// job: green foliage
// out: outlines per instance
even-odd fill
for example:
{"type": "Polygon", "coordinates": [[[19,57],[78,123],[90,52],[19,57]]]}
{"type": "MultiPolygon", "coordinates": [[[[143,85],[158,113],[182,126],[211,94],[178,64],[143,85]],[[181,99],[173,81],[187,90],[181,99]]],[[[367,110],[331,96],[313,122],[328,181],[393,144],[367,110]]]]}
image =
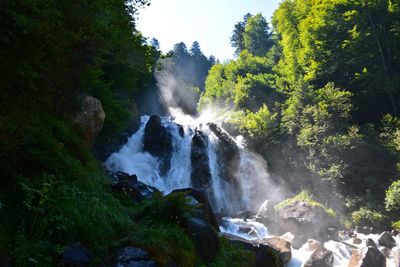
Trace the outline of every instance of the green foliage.
{"type": "Polygon", "coordinates": [[[393,182],[390,186],[386,192],[385,202],[386,208],[387,211],[395,210],[400,208],[400,180],[396,180],[398,181],[393,182]]]}
{"type": "Polygon", "coordinates": [[[254,266],[255,262],[255,255],[248,251],[243,250],[231,244],[229,240],[221,236],[220,241],[220,249],[218,253],[216,258],[213,263],[211,263],[210,267],[247,267],[254,266]]]}
{"type": "Polygon", "coordinates": [[[385,224],[387,220],[386,216],[380,212],[375,210],[371,210],[365,207],[361,207],[359,210],[355,211],[351,214],[353,225],[378,226],[377,225],[385,224]]]}
{"type": "Polygon", "coordinates": [[[275,209],[280,209],[293,204],[297,202],[306,202],[308,205],[320,207],[324,209],[327,213],[328,215],[332,217],[336,217],[336,212],[332,209],[314,200],[314,197],[307,191],[303,190],[298,194],[291,198],[289,198],[279,203],[275,206],[275,209]]]}
{"type": "Polygon", "coordinates": [[[393,229],[400,230],[400,221],[397,221],[392,224],[393,229]]]}
{"type": "Polygon", "coordinates": [[[244,47],[251,53],[256,56],[265,56],[269,49],[272,47],[273,43],[271,39],[271,34],[269,31],[269,26],[267,22],[260,12],[254,16],[251,16],[246,22],[244,31],[243,36],[244,47]]]}
{"type": "Polygon", "coordinates": [[[154,254],[154,258],[165,265],[167,256],[169,256],[180,266],[195,266],[196,262],[198,261],[193,244],[189,237],[179,225],[172,223],[166,224],[157,222],[149,225],[140,223],[134,227],[131,234],[121,242],[126,243],[130,243],[136,246],[144,247],[154,254]]]}

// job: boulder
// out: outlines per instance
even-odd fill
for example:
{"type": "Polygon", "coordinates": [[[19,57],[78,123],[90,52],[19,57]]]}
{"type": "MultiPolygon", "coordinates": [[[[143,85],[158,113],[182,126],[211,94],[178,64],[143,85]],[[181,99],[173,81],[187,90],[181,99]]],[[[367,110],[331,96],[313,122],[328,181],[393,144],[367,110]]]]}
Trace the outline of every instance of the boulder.
{"type": "Polygon", "coordinates": [[[312,253],[308,260],[304,263],[303,267],[333,267],[334,261],[334,256],[333,252],[328,250],[322,245],[321,245],[312,253]]]}
{"type": "Polygon", "coordinates": [[[185,189],[178,189],[171,192],[171,194],[178,193],[183,193],[188,197],[192,198],[192,203],[194,207],[195,217],[206,220],[215,230],[215,231],[219,232],[219,226],[215,215],[211,207],[206,195],[202,192],[191,188],[187,188],[185,189]]]}
{"type": "Polygon", "coordinates": [[[78,243],[73,243],[75,244],[71,244],[64,248],[64,250],[61,255],[60,264],[61,266],[70,267],[84,267],[88,266],[91,262],[92,258],[92,256],[89,250],[84,246],[78,243]]]}
{"type": "Polygon", "coordinates": [[[374,240],[370,238],[369,237],[366,241],[366,246],[369,247],[377,248],[377,246],[374,240]]]}
{"type": "Polygon", "coordinates": [[[362,243],[362,240],[359,238],[356,237],[352,239],[352,243],[356,245],[358,245],[362,243]]]}
{"type": "Polygon", "coordinates": [[[397,245],[395,240],[389,232],[386,231],[382,233],[379,238],[378,241],[381,246],[384,246],[390,248],[390,249],[397,245]]]}
{"type": "Polygon", "coordinates": [[[319,248],[323,247],[323,244],[319,241],[314,239],[310,239],[301,246],[300,250],[305,251],[314,251],[318,249],[319,248]]]}
{"type": "Polygon", "coordinates": [[[98,99],[91,96],[85,95],[83,98],[81,105],[81,110],[75,117],[74,121],[80,128],[82,132],[83,136],[83,141],[87,148],[91,149],[95,142],[97,136],[103,128],[103,124],[105,117],[105,113],[101,103],[98,99]]]}
{"type": "Polygon", "coordinates": [[[381,246],[377,249],[386,257],[389,257],[391,253],[391,249],[387,247],[383,246],[381,246]]]}
{"type": "Polygon", "coordinates": [[[386,267],[386,259],[384,255],[377,249],[372,247],[366,247],[360,250],[357,249],[353,250],[348,266],[349,267],[386,267]]]}
{"type": "Polygon", "coordinates": [[[280,258],[285,265],[288,264],[292,257],[291,246],[289,242],[284,239],[277,237],[272,237],[268,238],[264,238],[262,242],[266,244],[272,248],[276,250],[280,258]]]}
{"type": "Polygon", "coordinates": [[[209,160],[206,143],[206,137],[200,131],[196,131],[192,138],[191,153],[191,166],[192,164],[191,180],[193,188],[205,192],[209,191],[211,180],[211,173],[209,165],[209,160]]]}
{"type": "Polygon", "coordinates": [[[356,232],[359,233],[367,235],[371,234],[373,230],[373,227],[364,226],[362,227],[360,226],[356,226],[355,229],[356,232]]]}
{"type": "Polygon", "coordinates": [[[145,151],[160,159],[161,160],[160,171],[162,174],[166,174],[170,168],[170,164],[172,149],[172,137],[167,128],[162,125],[162,122],[160,117],[156,115],[152,115],[147,122],[145,127],[143,143],[143,151],[145,151]]]}
{"type": "Polygon", "coordinates": [[[137,176],[135,174],[131,175],[121,172],[108,172],[108,176],[111,178],[112,182],[111,187],[113,192],[121,193],[129,196],[132,200],[137,202],[141,201],[145,199],[149,199],[156,193],[160,193],[160,191],[156,188],[145,184],[137,180],[137,176]]]}
{"type": "Polygon", "coordinates": [[[240,240],[240,238],[236,238],[233,240],[231,240],[232,245],[236,246],[243,249],[254,253],[255,257],[255,266],[260,267],[283,267],[284,264],[279,256],[279,253],[273,248],[265,244],[260,244],[256,242],[252,242],[247,240],[240,240]]]}
{"type": "Polygon", "coordinates": [[[277,225],[281,231],[291,231],[297,238],[292,245],[296,247],[302,244],[308,239],[312,238],[322,240],[324,241],[328,236],[328,229],[336,224],[335,219],[330,216],[322,207],[311,205],[303,201],[294,201],[293,203],[280,207],[276,210],[277,218],[277,225]]]}
{"type": "Polygon", "coordinates": [[[391,235],[394,237],[397,237],[395,236],[399,235],[400,232],[399,231],[394,229],[394,230],[391,231],[391,235]]]}
{"type": "Polygon", "coordinates": [[[103,267],[155,267],[162,266],[152,259],[147,251],[141,248],[134,247],[128,246],[117,250],[107,259],[105,263],[102,264],[103,267]]]}
{"type": "Polygon", "coordinates": [[[190,218],[186,223],[187,231],[190,237],[194,244],[197,256],[205,263],[211,263],[215,257],[218,251],[219,247],[219,241],[217,233],[215,230],[206,220],[198,218],[190,218]]]}

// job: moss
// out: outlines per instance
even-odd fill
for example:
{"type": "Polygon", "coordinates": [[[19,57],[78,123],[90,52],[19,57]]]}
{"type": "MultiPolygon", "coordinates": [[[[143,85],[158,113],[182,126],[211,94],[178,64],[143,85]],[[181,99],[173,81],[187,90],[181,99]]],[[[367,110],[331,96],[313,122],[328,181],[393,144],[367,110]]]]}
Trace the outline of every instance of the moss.
{"type": "Polygon", "coordinates": [[[399,221],[393,222],[392,225],[393,229],[398,230],[400,230],[400,219],[399,221]]]}
{"type": "Polygon", "coordinates": [[[307,191],[303,190],[297,195],[291,198],[289,198],[279,203],[275,206],[275,209],[280,209],[293,204],[296,202],[305,202],[310,205],[323,208],[327,213],[328,215],[332,217],[336,217],[336,213],[332,208],[328,208],[328,207],[314,200],[313,196],[307,191]]]}
{"type": "Polygon", "coordinates": [[[237,246],[232,245],[228,239],[221,237],[220,240],[220,248],[218,252],[217,256],[214,262],[209,267],[248,267],[255,266],[255,256],[252,252],[244,250],[237,246]]]}

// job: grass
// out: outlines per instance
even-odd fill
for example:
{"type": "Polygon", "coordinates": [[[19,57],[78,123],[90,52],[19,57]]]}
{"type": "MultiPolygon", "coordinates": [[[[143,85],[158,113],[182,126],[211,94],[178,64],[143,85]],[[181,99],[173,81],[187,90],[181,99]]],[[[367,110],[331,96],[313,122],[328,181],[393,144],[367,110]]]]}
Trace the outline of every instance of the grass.
{"type": "Polygon", "coordinates": [[[297,202],[305,202],[311,206],[321,207],[322,208],[326,211],[328,215],[332,217],[336,217],[336,213],[333,209],[326,206],[314,200],[314,198],[308,191],[304,190],[298,194],[291,198],[289,198],[279,203],[275,206],[275,209],[280,209],[293,204],[297,202]]]}

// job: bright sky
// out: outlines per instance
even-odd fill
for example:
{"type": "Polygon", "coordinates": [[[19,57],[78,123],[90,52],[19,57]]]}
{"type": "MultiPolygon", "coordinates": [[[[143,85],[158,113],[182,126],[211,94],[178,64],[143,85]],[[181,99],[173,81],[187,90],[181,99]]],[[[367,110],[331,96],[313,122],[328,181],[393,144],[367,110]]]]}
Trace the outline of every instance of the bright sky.
{"type": "Polygon", "coordinates": [[[268,22],[274,11],[282,0],[151,0],[150,6],[140,10],[137,26],[145,37],[158,39],[162,50],[165,52],[171,51],[173,45],[182,41],[186,44],[189,49],[193,41],[198,41],[203,52],[207,56],[212,55],[221,60],[232,58],[234,50],[230,45],[230,37],[236,22],[241,21],[246,13],[256,14],[260,12],[266,17],[268,22]]]}

